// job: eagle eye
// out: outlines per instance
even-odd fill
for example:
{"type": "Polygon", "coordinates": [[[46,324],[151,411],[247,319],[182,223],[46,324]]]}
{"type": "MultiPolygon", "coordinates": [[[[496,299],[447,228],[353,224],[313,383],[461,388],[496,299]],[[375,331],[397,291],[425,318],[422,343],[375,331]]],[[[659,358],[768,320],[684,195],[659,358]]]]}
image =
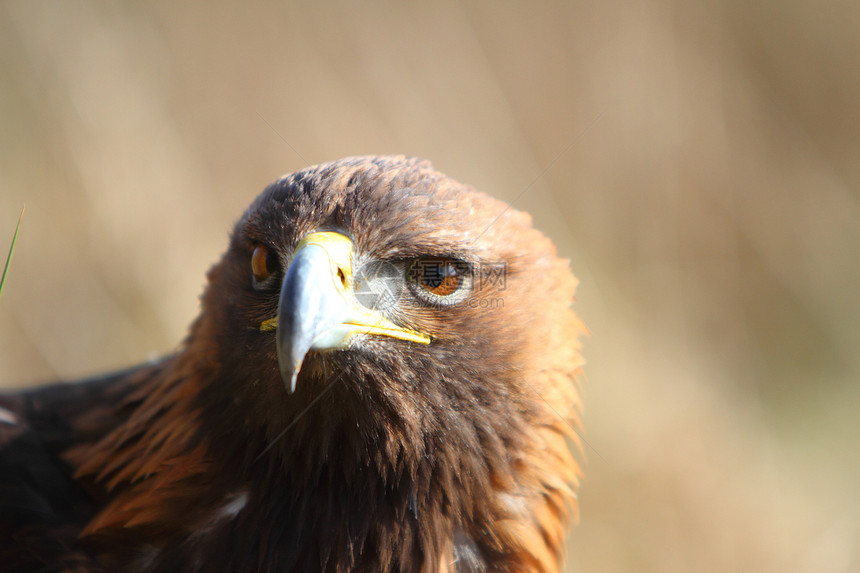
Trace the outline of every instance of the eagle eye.
{"type": "Polygon", "coordinates": [[[459,298],[454,295],[463,294],[470,284],[470,274],[468,265],[455,259],[436,257],[427,257],[418,259],[412,263],[407,274],[410,283],[418,288],[419,295],[430,295],[432,300],[450,302],[448,299],[459,298]]]}
{"type": "Polygon", "coordinates": [[[251,259],[251,268],[256,282],[259,286],[267,281],[277,270],[278,266],[278,262],[276,254],[262,244],[258,244],[254,248],[251,259]]]}

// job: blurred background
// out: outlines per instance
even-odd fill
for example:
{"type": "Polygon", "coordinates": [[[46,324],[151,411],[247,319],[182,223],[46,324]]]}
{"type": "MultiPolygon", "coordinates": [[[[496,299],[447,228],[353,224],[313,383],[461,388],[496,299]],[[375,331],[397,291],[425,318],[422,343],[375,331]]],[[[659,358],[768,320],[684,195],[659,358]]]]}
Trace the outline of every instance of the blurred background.
{"type": "Polygon", "coordinates": [[[2,0],[0,4],[0,247],[4,255],[22,205],[27,209],[0,309],[0,387],[19,387],[54,379],[70,379],[132,364],[176,348],[197,311],[206,270],[224,252],[230,227],[266,183],[309,164],[357,154],[400,153],[430,158],[439,170],[533,213],[536,226],[551,235],[581,281],[576,308],[588,325],[585,436],[590,445],[581,502],[581,523],[570,536],[569,572],[860,571],[860,384],[860,6],[857,2],[618,0],[596,3],[437,2],[432,4],[282,3],[243,8],[229,3],[114,2],[2,0]]]}

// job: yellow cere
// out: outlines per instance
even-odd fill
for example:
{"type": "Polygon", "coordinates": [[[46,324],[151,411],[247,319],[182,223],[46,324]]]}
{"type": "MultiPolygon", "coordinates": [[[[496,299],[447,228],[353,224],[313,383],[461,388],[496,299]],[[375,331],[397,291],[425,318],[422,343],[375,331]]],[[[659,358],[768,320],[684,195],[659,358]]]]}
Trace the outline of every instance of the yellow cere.
{"type": "Polygon", "coordinates": [[[316,232],[308,235],[301,240],[296,247],[296,252],[309,245],[316,245],[321,247],[328,253],[333,277],[338,277],[338,271],[343,272],[343,281],[336,279],[335,284],[338,290],[351,289],[353,285],[351,258],[353,244],[351,240],[343,234],[335,232],[316,232]]]}

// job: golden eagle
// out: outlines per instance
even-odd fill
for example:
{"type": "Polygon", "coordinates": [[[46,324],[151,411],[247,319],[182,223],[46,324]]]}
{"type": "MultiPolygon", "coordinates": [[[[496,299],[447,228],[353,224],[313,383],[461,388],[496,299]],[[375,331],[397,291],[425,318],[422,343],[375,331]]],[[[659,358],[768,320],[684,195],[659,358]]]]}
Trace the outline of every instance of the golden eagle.
{"type": "Polygon", "coordinates": [[[285,177],[265,189],[236,224],[227,253],[210,271],[200,314],[178,352],[163,359],[100,378],[0,396],[0,567],[3,571],[208,572],[558,572],[566,527],[575,511],[579,468],[568,447],[580,419],[576,378],[582,365],[578,340],[584,329],[571,309],[576,281],[550,241],[531,227],[530,217],[437,172],[426,161],[401,157],[356,157],[314,166],[285,177]]]}

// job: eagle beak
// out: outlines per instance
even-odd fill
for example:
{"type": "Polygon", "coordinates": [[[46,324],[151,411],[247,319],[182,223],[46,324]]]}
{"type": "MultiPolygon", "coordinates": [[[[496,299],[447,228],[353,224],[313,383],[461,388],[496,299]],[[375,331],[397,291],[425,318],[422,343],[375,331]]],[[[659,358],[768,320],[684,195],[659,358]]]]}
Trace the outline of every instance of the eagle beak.
{"type": "Polygon", "coordinates": [[[290,392],[294,392],[298,375],[305,357],[311,349],[318,350],[345,348],[353,334],[382,335],[428,345],[431,337],[395,324],[378,311],[361,305],[355,296],[352,267],[353,242],[343,234],[332,232],[317,232],[306,236],[298,245],[285,275],[281,289],[277,316],[262,323],[261,330],[277,330],[277,351],[281,375],[290,392]]]}

